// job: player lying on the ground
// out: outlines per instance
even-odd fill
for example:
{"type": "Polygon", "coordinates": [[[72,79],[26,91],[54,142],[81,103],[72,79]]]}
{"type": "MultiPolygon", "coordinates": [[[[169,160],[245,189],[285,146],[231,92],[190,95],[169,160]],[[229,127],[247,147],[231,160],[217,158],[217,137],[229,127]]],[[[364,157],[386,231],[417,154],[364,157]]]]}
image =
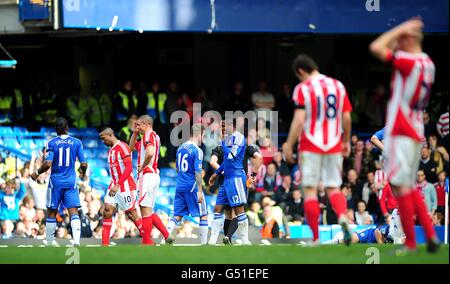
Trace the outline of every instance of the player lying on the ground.
{"type": "Polygon", "coordinates": [[[154,225],[161,233],[166,243],[172,243],[172,239],[158,215],[154,214],[153,210],[156,198],[156,192],[159,188],[160,180],[158,165],[159,152],[160,146],[160,138],[153,129],[153,119],[148,115],[144,115],[139,117],[135,124],[129,144],[130,150],[138,152],[138,201],[141,212],[143,232],[143,243],[149,245],[155,244],[151,238],[151,233],[154,225]],[[142,134],[142,139],[137,141],[138,134],[142,134]]]}
{"type": "MultiPolygon", "coordinates": [[[[390,225],[386,224],[387,225],[377,226],[375,225],[352,233],[351,238],[351,243],[364,243],[362,244],[376,243],[380,244],[387,243],[393,243],[393,238],[390,231],[390,225]]],[[[325,244],[339,244],[344,242],[344,237],[343,232],[338,232],[332,240],[325,242],[325,244]]],[[[403,243],[404,239],[399,242],[403,243]]]]}
{"type": "Polygon", "coordinates": [[[110,147],[108,154],[108,161],[110,170],[111,180],[109,187],[105,197],[105,207],[103,213],[102,245],[106,246],[110,244],[110,238],[112,223],[112,218],[117,210],[124,210],[129,219],[133,221],[142,236],[143,234],[142,223],[142,219],[139,217],[135,208],[136,198],[135,190],[136,186],[133,176],[133,173],[131,152],[128,145],[115,137],[114,132],[111,128],[106,128],[100,132],[99,137],[106,146],[110,147]]]}
{"type": "MultiPolygon", "coordinates": [[[[248,220],[244,208],[247,202],[247,192],[246,188],[247,178],[244,169],[244,160],[246,144],[246,139],[240,132],[236,130],[236,119],[232,121],[225,120],[225,136],[221,144],[223,152],[224,161],[210,178],[209,185],[214,186],[215,179],[220,175],[224,174],[223,190],[219,190],[216,203],[220,205],[229,205],[232,209],[238,220],[238,226],[237,231],[240,242],[244,245],[251,245],[248,236],[248,220]]],[[[222,227],[223,222],[222,213],[216,213],[214,216],[210,243],[215,245],[214,236],[216,241],[222,227]]]]}
{"type": "Polygon", "coordinates": [[[392,64],[393,72],[391,87],[392,94],[388,103],[387,116],[387,124],[385,130],[384,152],[386,160],[385,169],[394,194],[397,198],[399,211],[406,238],[403,252],[414,251],[416,247],[414,224],[414,216],[417,215],[418,219],[424,228],[429,252],[434,252],[438,249],[439,243],[433,226],[421,194],[414,188],[416,172],[419,166],[421,144],[424,139],[424,130],[423,113],[428,104],[432,85],[435,77],[435,66],[432,60],[422,49],[423,33],[423,23],[421,19],[413,19],[403,23],[384,33],[370,44],[370,50],[374,56],[384,62],[392,64]]]}
{"type": "Polygon", "coordinates": [[[68,123],[66,119],[60,117],[55,120],[55,129],[58,136],[48,141],[46,147],[45,160],[41,167],[31,174],[31,179],[35,181],[39,175],[51,168],[51,173],[49,185],[47,193],[47,206],[46,233],[46,241],[47,245],[57,245],[55,241],[56,217],[57,211],[61,203],[68,211],[70,216],[73,239],[75,247],[80,245],[81,225],[77,208],[81,207],[79,198],[79,194],[76,183],[75,163],[77,158],[81,164],[80,169],[80,178],[86,174],[87,164],[84,156],[82,142],[78,139],[68,135],[68,123]]]}
{"type": "Polygon", "coordinates": [[[348,157],[350,153],[351,115],[352,107],[346,89],[340,81],[320,73],[317,63],[310,57],[304,54],[299,54],[292,63],[294,73],[300,82],[294,90],[292,98],[296,108],[287,140],[283,145],[283,151],[289,164],[295,163],[293,156],[294,145],[298,142],[298,161],[303,177],[302,183],[304,188],[305,196],[304,208],[307,222],[313,233],[313,242],[319,242],[319,220],[321,212],[319,206],[317,188],[321,181],[325,187],[328,197],[342,227],[346,244],[350,244],[351,232],[348,226],[348,220],[346,216],[347,204],[345,197],[339,189],[342,183],[343,156],[348,157]]]}
{"type": "Polygon", "coordinates": [[[208,213],[205,199],[203,195],[202,182],[202,172],[203,152],[199,147],[202,142],[202,127],[199,123],[192,126],[190,140],[182,144],[178,149],[176,155],[176,166],[178,174],[174,204],[174,217],[170,219],[166,229],[170,235],[184,216],[200,217],[200,238],[202,246],[207,243],[208,231],[208,213]]]}
{"type": "MultiPolygon", "coordinates": [[[[232,244],[232,237],[238,226],[238,222],[233,210],[228,201],[223,198],[217,198],[218,202],[216,202],[214,210],[215,218],[222,220],[222,212],[226,213],[223,222],[223,231],[224,233],[223,244],[232,244]]],[[[250,177],[247,181],[246,186],[249,186],[249,183],[253,183],[257,173],[262,163],[262,158],[256,147],[252,145],[245,145],[245,153],[243,163],[244,170],[247,174],[248,167],[247,164],[250,157],[253,165],[253,171],[250,177]]],[[[218,145],[212,152],[210,162],[211,167],[215,170],[219,168],[224,159],[224,153],[221,145],[218,145]]],[[[209,244],[216,244],[219,233],[222,226],[218,227],[213,227],[210,237],[209,244]]],[[[218,196],[225,196],[226,194],[224,186],[224,180],[223,176],[218,177],[219,192],[218,196]]],[[[225,122],[223,119],[222,125],[221,138],[225,137],[225,122]]]]}

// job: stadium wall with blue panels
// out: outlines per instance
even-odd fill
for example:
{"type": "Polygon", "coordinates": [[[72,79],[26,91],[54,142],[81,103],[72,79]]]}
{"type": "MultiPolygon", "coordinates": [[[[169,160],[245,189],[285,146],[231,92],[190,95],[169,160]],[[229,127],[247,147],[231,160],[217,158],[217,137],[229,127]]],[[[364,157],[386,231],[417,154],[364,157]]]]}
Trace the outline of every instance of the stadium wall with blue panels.
{"type": "Polygon", "coordinates": [[[210,1],[216,3],[213,8],[209,1],[179,0],[114,0],[93,0],[89,1],[75,0],[64,0],[62,6],[63,28],[80,28],[143,31],[195,31],[205,32],[216,24],[215,32],[291,32],[314,33],[377,33],[388,29],[401,22],[414,16],[421,16],[426,24],[425,31],[442,33],[448,32],[449,6],[449,0],[434,0],[432,6],[428,0],[398,0],[394,1],[372,0],[358,0],[354,1],[342,0],[245,0],[210,1]],[[213,21],[212,10],[215,10],[215,24],[213,21]]]}

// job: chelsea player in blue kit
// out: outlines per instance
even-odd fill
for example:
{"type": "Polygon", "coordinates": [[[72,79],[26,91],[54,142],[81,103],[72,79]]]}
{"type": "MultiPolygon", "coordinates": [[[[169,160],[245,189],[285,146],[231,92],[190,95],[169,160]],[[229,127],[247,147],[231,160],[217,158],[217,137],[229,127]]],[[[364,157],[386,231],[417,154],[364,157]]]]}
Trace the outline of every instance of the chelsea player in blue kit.
{"type": "MultiPolygon", "coordinates": [[[[351,240],[352,243],[372,244],[379,243],[377,244],[389,243],[393,243],[393,238],[392,233],[390,229],[390,225],[386,224],[385,225],[377,226],[376,225],[370,226],[364,229],[353,232],[351,240]]],[[[343,242],[343,236],[342,232],[338,232],[333,239],[324,244],[338,244],[343,242]]]]}
{"type": "Polygon", "coordinates": [[[200,217],[200,237],[202,246],[207,243],[208,231],[208,214],[205,200],[203,195],[202,184],[202,172],[203,152],[199,147],[202,142],[202,125],[196,124],[191,127],[191,136],[190,140],[181,145],[178,149],[176,155],[176,162],[178,174],[174,204],[174,217],[170,219],[167,228],[170,235],[183,216],[191,215],[193,217],[200,217]]]}
{"type": "MultiPolygon", "coordinates": [[[[244,206],[247,202],[246,177],[244,169],[244,160],[246,145],[246,140],[243,134],[237,131],[235,125],[230,120],[225,120],[225,136],[222,142],[223,157],[223,162],[220,166],[210,178],[209,185],[213,187],[215,179],[221,174],[224,174],[223,190],[219,190],[216,202],[216,205],[228,205],[233,209],[238,221],[238,227],[237,231],[239,239],[243,245],[252,245],[248,239],[248,220],[244,210],[244,206]]],[[[215,215],[212,227],[213,231],[221,230],[222,224],[222,214],[218,213],[218,216],[215,215]]]]}
{"type": "Polygon", "coordinates": [[[37,171],[31,175],[32,180],[36,180],[38,176],[51,168],[51,173],[49,185],[47,192],[47,205],[48,215],[46,221],[46,235],[47,245],[56,245],[54,238],[56,226],[56,216],[58,208],[61,204],[68,209],[70,217],[74,246],[80,246],[80,241],[81,227],[78,209],[80,206],[79,194],[76,183],[75,163],[77,158],[81,164],[80,169],[80,176],[83,177],[87,169],[87,164],[83,152],[83,147],[81,141],[68,135],[68,121],[61,117],[56,119],[55,124],[55,129],[58,136],[47,142],[45,160],[41,167],[37,171]]]}

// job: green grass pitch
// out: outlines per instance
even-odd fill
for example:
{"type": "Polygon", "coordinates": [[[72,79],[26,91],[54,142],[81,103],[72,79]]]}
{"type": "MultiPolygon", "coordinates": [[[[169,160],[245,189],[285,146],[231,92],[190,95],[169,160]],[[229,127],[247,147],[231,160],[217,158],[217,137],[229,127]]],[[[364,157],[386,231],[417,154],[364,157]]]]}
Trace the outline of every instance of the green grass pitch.
{"type": "MultiPolygon", "coordinates": [[[[134,264],[140,263],[153,264],[364,264],[372,255],[367,249],[372,246],[380,250],[379,259],[381,264],[449,264],[449,245],[441,247],[437,254],[428,254],[424,246],[420,246],[416,253],[405,256],[395,256],[395,245],[365,245],[359,244],[348,247],[342,246],[333,246],[303,247],[296,245],[246,246],[165,246],[145,247],[138,245],[120,245],[113,247],[79,247],[79,259],[81,264],[111,264],[115,263],[134,264]]],[[[32,264],[36,263],[55,264],[64,264],[73,255],[64,247],[0,247],[0,264],[32,264]]]]}

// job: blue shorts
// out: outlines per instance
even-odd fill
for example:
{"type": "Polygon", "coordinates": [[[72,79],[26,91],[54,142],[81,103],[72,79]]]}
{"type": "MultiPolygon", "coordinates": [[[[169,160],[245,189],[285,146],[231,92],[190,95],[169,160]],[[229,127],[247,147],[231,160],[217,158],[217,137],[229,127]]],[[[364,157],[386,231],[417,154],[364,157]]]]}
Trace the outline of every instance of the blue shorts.
{"type": "Polygon", "coordinates": [[[51,210],[57,210],[61,204],[66,208],[77,208],[81,207],[80,202],[79,196],[79,192],[76,186],[69,188],[61,188],[55,187],[49,182],[47,193],[47,208],[51,210]]]}
{"type": "Polygon", "coordinates": [[[245,176],[240,176],[242,177],[237,177],[225,178],[224,183],[220,186],[217,197],[216,205],[221,205],[225,206],[227,205],[233,208],[241,205],[245,205],[247,203],[247,199],[246,180],[245,176]]]}
{"type": "Polygon", "coordinates": [[[179,216],[181,217],[189,215],[193,217],[200,217],[204,216],[208,214],[207,209],[205,197],[204,196],[203,201],[204,202],[200,203],[198,201],[197,191],[196,188],[194,192],[188,191],[176,191],[174,201],[174,216],[179,216]]]}

